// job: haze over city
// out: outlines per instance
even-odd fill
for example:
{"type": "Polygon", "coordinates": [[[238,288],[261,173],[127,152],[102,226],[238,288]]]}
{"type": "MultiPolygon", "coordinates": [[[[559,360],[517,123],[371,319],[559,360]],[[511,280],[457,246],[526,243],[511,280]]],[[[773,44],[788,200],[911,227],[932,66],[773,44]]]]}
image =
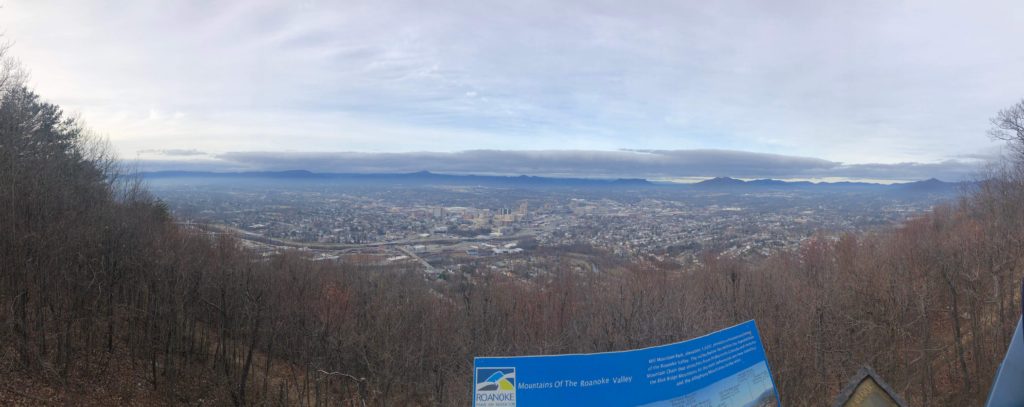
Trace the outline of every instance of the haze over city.
{"type": "Polygon", "coordinates": [[[960,2],[864,2],[852,3],[731,1],[711,3],[649,2],[641,5],[616,2],[451,2],[426,9],[413,2],[236,1],[96,2],[16,1],[6,4],[0,20],[18,58],[31,67],[33,88],[82,117],[127,160],[137,160],[142,170],[260,171],[301,169],[321,172],[410,171],[599,177],[620,176],[684,181],[719,176],[786,179],[908,181],[934,177],[953,182],[972,177],[981,163],[999,156],[999,145],[984,138],[987,115],[1014,101],[1024,82],[1024,57],[1014,51],[1023,30],[1021,10],[1011,0],[978,7],[960,2]]]}

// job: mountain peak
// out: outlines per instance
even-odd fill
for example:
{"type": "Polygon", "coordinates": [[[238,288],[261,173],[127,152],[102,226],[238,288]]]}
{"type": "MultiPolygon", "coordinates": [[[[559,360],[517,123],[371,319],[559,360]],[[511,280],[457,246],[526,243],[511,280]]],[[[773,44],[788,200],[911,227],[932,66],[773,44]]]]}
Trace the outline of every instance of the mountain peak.
{"type": "Polygon", "coordinates": [[[709,186],[723,186],[740,185],[745,183],[744,181],[737,179],[729,177],[717,177],[699,182],[694,185],[709,186]]]}
{"type": "Polygon", "coordinates": [[[933,186],[946,185],[950,183],[945,182],[933,177],[934,178],[929,178],[925,180],[915,181],[903,184],[906,185],[920,185],[933,186]]]}

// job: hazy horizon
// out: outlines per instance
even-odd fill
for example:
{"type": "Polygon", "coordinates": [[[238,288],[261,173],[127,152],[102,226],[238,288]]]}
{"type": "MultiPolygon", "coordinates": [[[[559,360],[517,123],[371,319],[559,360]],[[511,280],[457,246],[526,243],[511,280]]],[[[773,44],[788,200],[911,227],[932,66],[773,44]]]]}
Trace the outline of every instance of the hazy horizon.
{"type": "Polygon", "coordinates": [[[717,177],[729,177],[741,179],[765,179],[827,181],[859,181],[883,183],[903,182],[935,178],[951,182],[975,179],[987,162],[996,158],[980,156],[962,160],[948,160],[936,163],[848,164],[815,158],[724,150],[676,150],[668,151],[646,150],[595,151],[591,150],[542,150],[538,151],[478,150],[451,152],[374,153],[348,152],[234,152],[211,154],[193,150],[152,150],[145,152],[148,158],[129,161],[131,165],[144,172],[173,171],[245,172],[303,170],[318,173],[407,173],[423,171],[450,174],[501,175],[519,175],[584,178],[641,178],[660,181],[691,182],[717,177]]]}

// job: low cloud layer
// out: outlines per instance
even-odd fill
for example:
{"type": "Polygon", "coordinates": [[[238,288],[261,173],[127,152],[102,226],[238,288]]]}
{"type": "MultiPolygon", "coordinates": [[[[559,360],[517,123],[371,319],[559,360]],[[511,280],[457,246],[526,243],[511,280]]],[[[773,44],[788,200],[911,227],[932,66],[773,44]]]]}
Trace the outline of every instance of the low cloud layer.
{"type": "Polygon", "coordinates": [[[968,179],[979,171],[984,161],[973,159],[952,159],[933,163],[849,164],[817,158],[725,150],[628,150],[606,151],[571,150],[518,151],[506,150],[469,150],[458,152],[370,153],[356,152],[233,152],[205,155],[184,160],[171,154],[142,161],[139,166],[144,170],[267,171],[298,170],[339,173],[397,173],[427,171],[442,173],[556,176],[604,178],[688,179],[727,176],[739,178],[878,180],[903,181],[936,178],[949,181],[968,179]]]}
{"type": "Polygon", "coordinates": [[[139,150],[138,153],[147,155],[170,156],[202,156],[206,154],[201,151],[194,149],[146,149],[144,150],[139,150]]]}

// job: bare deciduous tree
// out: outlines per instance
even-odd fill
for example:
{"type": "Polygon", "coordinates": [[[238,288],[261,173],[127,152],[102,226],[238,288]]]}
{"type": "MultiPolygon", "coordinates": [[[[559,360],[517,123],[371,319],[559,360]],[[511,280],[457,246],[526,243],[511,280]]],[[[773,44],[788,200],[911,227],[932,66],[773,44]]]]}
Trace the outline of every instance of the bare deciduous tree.
{"type": "Polygon", "coordinates": [[[1024,100],[1021,101],[1008,108],[999,111],[996,116],[991,119],[992,128],[989,130],[989,134],[995,139],[1007,141],[1019,154],[1024,154],[1024,100]]]}

